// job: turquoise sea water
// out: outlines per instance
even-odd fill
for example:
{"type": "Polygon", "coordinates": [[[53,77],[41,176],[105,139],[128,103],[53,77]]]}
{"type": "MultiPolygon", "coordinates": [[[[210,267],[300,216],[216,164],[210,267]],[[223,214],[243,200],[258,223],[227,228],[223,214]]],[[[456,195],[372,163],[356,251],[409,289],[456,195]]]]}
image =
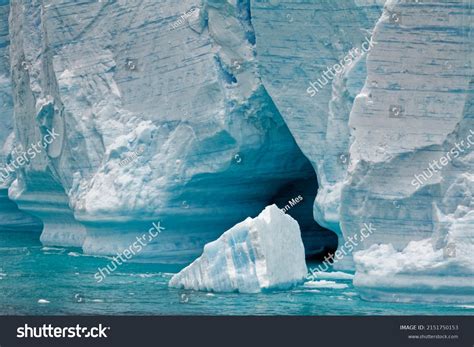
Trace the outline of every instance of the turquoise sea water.
{"type": "Polygon", "coordinates": [[[173,289],[168,288],[167,283],[175,269],[151,264],[124,264],[99,284],[93,279],[98,267],[105,267],[109,259],[82,255],[80,249],[54,247],[43,247],[39,241],[39,233],[0,232],[0,315],[31,315],[82,315],[86,314],[133,315],[410,315],[414,314],[443,315],[474,315],[474,306],[464,305],[451,305],[384,303],[363,301],[357,294],[349,280],[336,280],[347,285],[345,289],[334,289],[308,288],[302,285],[292,290],[257,294],[213,294],[173,289]]]}

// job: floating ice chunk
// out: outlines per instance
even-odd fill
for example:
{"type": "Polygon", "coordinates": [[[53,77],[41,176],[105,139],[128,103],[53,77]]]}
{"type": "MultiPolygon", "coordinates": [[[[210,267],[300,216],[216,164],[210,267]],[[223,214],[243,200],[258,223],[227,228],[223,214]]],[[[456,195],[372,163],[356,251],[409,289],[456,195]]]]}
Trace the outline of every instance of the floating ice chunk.
{"type": "Polygon", "coordinates": [[[474,305],[458,305],[460,306],[456,306],[458,307],[466,309],[474,309],[474,305]]]}
{"type": "Polygon", "coordinates": [[[348,288],[348,284],[338,283],[334,282],[336,281],[330,281],[323,280],[319,281],[309,281],[304,284],[305,287],[312,288],[322,288],[339,289],[343,289],[348,288]]]}
{"type": "Polygon", "coordinates": [[[333,279],[348,280],[352,280],[354,277],[354,275],[346,272],[336,271],[334,272],[315,272],[314,271],[313,276],[318,279],[333,279]]]}
{"type": "Polygon", "coordinates": [[[236,291],[249,293],[258,292],[263,289],[288,288],[302,281],[307,271],[303,244],[301,238],[298,223],[290,216],[284,213],[275,205],[267,206],[254,220],[250,217],[228,230],[218,239],[206,245],[203,254],[190,265],[174,276],[170,281],[169,285],[173,287],[207,291],[224,292],[236,291]]]}

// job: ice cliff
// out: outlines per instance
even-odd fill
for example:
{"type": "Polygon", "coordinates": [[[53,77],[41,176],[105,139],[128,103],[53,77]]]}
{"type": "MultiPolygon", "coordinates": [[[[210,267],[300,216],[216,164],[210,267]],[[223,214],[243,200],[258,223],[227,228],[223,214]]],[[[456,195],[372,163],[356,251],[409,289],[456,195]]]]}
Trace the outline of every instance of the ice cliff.
{"type": "MultiPolygon", "coordinates": [[[[151,222],[159,220],[169,230],[139,255],[162,262],[189,262],[199,255],[204,244],[216,238],[234,224],[278,199],[288,201],[299,195],[285,188],[288,184],[299,186],[310,202],[317,189],[314,172],[309,162],[301,152],[259,78],[255,49],[255,40],[247,6],[217,1],[203,2],[188,0],[177,2],[147,1],[139,2],[107,1],[76,4],[72,1],[53,1],[12,2],[10,11],[11,65],[17,141],[24,150],[44,137],[47,131],[55,130],[61,135],[29,164],[18,170],[18,179],[10,186],[10,196],[22,209],[40,218],[45,223],[41,239],[44,244],[82,246],[85,252],[93,254],[112,254],[119,251],[148,229],[151,222]]],[[[311,210],[306,210],[307,240],[308,253],[322,251],[330,234],[311,220],[311,210]]]]}
{"type": "MultiPolygon", "coordinates": [[[[202,247],[236,224],[274,202],[299,222],[306,256],[318,256],[335,248],[335,237],[327,229],[337,233],[340,252],[351,246],[337,266],[357,268],[354,284],[367,299],[396,300],[427,300],[473,301],[473,229],[473,74],[472,3],[467,0],[404,1],[400,0],[266,0],[102,1],[87,2],[34,0],[23,3],[0,1],[0,102],[2,109],[0,135],[3,165],[14,158],[13,152],[23,153],[54,129],[60,135],[28,164],[21,166],[4,186],[0,214],[15,221],[13,200],[23,211],[35,215],[44,226],[41,239],[44,244],[80,246],[89,254],[112,254],[122,251],[157,220],[167,229],[139,255],[151,261],[189,263],[202,253],[202,247]],[[375,232],[361,238],[363,225],[372,225],[375,232]],[[439,284],[446,275],[453,281],[446,287],[439,284]],[[341,72],[327,73],[337,63],[341,72]],[[9,185],[9,200],[4,191],[9,185]]],[[[221,240],[210,247],[217,253],[234,249],[221,240]]],[[[199,280],[186,275],[191,284],[199,280]]]]}
{"type": "Polygon", "coordinates": [[[473,10],[471,1],[431,2],[427,4],[409,4],[392,0],[387,5],[374,30],[375,39],[379,42],[370,53],[367,63],[367,79],[363,89],[354,102],[350,117],[353,139],[348,179],[342,191],[341,225],[345,235],[351,235],[360,222],[372,222],[378,226],[378,230],[364,248],[377,244],[356,255],[357,273],[355,283],[369,298],[417,299],[437,301],[474,302],[474,240],[473,199],[474,129],[473,96],[473,55],[474,41],[472,36],[473,10]],[[377,257],[382,264],[374,266],[373,257],[377,257]],[[404,295],[397,294],[401,287],[404,295]]]}
{"type": "Polygon", "coordinates": [[[8,154],[11,150],[10,146],[7,141],[13,130],[13,110],[12,95],[9,60],[9,32],[8,27],[9,5],[9,1],[0,1],[0,103],[2,112],[1,117],[2,123],[0,129],[0,163],[4,163],[8,154]]]}
{"type": "MultiPolygon", "coordinates": [[[[367,297],[400,300],[396,293],[400,291],[426,293],[429,300],[436,300],[436,292],[447,301],[474,300],[473,265],[465,258],[473,253],[472,196],[472,104],[472,21],[472,3],[468,1],[387,1],[383,8],[383,1],[339,1],[335,2],[277,1],[266,2],[255,0],[252,4],[252,21],[257,37],[257,48],[263,81],[300,147],[313,164],[320,184],[314,212],[316,221],[339,233],[339,246],[348,246],[356,251],[356,285],[367,297]],[[329,78],[322,76],[327,67],[345,60],[353,47],[360,47],[367,36],[374,43],[369,51],[350,60],[343,72],[329,78]],[[362,240],[360,229],[366,223],[372,223],[377,231],[362,240]],[[449,272],[454,281],[449,290],[437,290],[439,284],[449,272]],[[457,255],[438,264],[437,259],[453,248],[457,255]],[[414,249],[423,250],[424,255],[409,261],[414,249]],[[433,161],[440,161],[435,173],[428,171],[433,161]],[[375,272],[372,266],[376,259],[381,263],[375,272]],[[388,266],[406,260],[406,265],[388,266]],[[418,261],[423,262],[423,266],[413,266],[418,261]],[[452,156],[441,159],[448,152],[452,156]]],[[[351,267],[350,256],[343,256],[339,263],[351,267]]],[[[406,295],[405,299],[422,299],[422,295],[406,295]]]]}
{"type": "Polygon", "coordinates": [[[253,293],[268,289],[284,289],[303,281],[307,273],[304,250],[298,223],[291,217],[283,212],[275,205],[267,206],[254,220],[250,217],[228,230],[218,239],[206,245],[202,255],[170,280],[170,287],[220,292],[229,292],[236,291],[246,293],[253,293]]]}
{"type": "Polygon", "coordinates": [[[340,243],[344,243],[339,222],[340,195],[349,162],[350,133],[349,116],[353,101],[362,87],[366,77],[365,66],[366,53],[362,52],[361,45],[372,36],[371,31],[382,11],[381,6],[374,1],[357,1],[349,0],[328,2],[324,1],[264,1],[252,0],[252,22],[257,38],[257,51],[260,63],[260,71],[265,85],[284,118],[303,153],[308,157],[317,173],[319,189],[314,205],[314,217],[322,225],[338,233],[340,243]],[[362,53],[349,56],[351,61],[343,72],[332,79],[330,75],[323,76],[324,71],[338,62],[354,48],[359,48],[362,53]],[[322,87],[315,91],[311,87],[316,82],[322,87]]]}
{"type": "Polygon", "coordinates": [[[10,8],[9,1],[4,0],[0,2],[0,108],[1,112],[0,117],[1,121],[0,132],[0,227],[2,230],[41,231],[42,225],[40,221],[32,216],[19,210],[16,204],[8,198],[8,188],[15,177],[15,173],[3,169],[10,161],[15,150],[15,138],[13,130],[13,109],[12,86],[10,75],[9,52],[9,46],[10,42],[9,35],[8,19],[10,8]]]}

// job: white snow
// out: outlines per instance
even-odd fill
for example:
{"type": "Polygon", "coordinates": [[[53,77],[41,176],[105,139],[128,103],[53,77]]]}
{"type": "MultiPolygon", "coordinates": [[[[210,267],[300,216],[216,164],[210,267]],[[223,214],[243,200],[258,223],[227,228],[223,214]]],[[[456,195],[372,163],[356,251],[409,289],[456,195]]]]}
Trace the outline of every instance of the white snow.
{"type": "MultiPolygon", "coordinates": [[[[382,244],[372,245],[367,249],[354,253],[354,259],[357,271],[354,280],[354,285],[360,292],[362,297],[373,300],[420,301],[470,303],[474,302],[474,239],[472,235],[472,226],[474,222],[474,210],[461,205],[446,215],[435,204],[433,207],[436,220],[440,222],[432,237],[417,241],[411,241],[405,248],[398,250],[391,244],[382,244]],[[403,295],[398,294],[403,289],[403,295]]],[[[452,195],[461,197],[455,188],[444,197],[449,202],[456,201],[452,195]]],[[[468,201],[468,205],[472,206],[472,201],[468,201]]]]}

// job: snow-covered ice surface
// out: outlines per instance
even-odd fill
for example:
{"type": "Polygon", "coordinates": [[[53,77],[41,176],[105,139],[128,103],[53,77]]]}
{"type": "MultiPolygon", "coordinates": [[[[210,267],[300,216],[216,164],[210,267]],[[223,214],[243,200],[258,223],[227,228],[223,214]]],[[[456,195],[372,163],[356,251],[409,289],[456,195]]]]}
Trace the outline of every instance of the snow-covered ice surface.
{"type": "Polygon", "coordinates": [[[307,272],[303,245],[298,224],[292,217],[285,214],[275,205],[267,206],[254,220],[250,217],[228,230],[218,239],[206,245],[202,255],[170,280],[170,286],[180,288],[219,292],[229,292],[236,291],[244,293],[258,292],[265,289],[286,289],[302,282],[307,272]]]}
{"type": "Polygon", "coordinates": [[[363,298],[369,300],[376,300],[406,302],[415,301],[473,303],[474,299],[474,261],[473,257],[474,245],[472,239],[464,238],[464,243],[455,243],[460,246],[448,251],[441,249],[435,249],[430,239],[410,242],[404,250],[397,252],[391,244],[373,245],[366,250],[360,251],[354,254],[357,270],[354,284],[363,298]]]}

